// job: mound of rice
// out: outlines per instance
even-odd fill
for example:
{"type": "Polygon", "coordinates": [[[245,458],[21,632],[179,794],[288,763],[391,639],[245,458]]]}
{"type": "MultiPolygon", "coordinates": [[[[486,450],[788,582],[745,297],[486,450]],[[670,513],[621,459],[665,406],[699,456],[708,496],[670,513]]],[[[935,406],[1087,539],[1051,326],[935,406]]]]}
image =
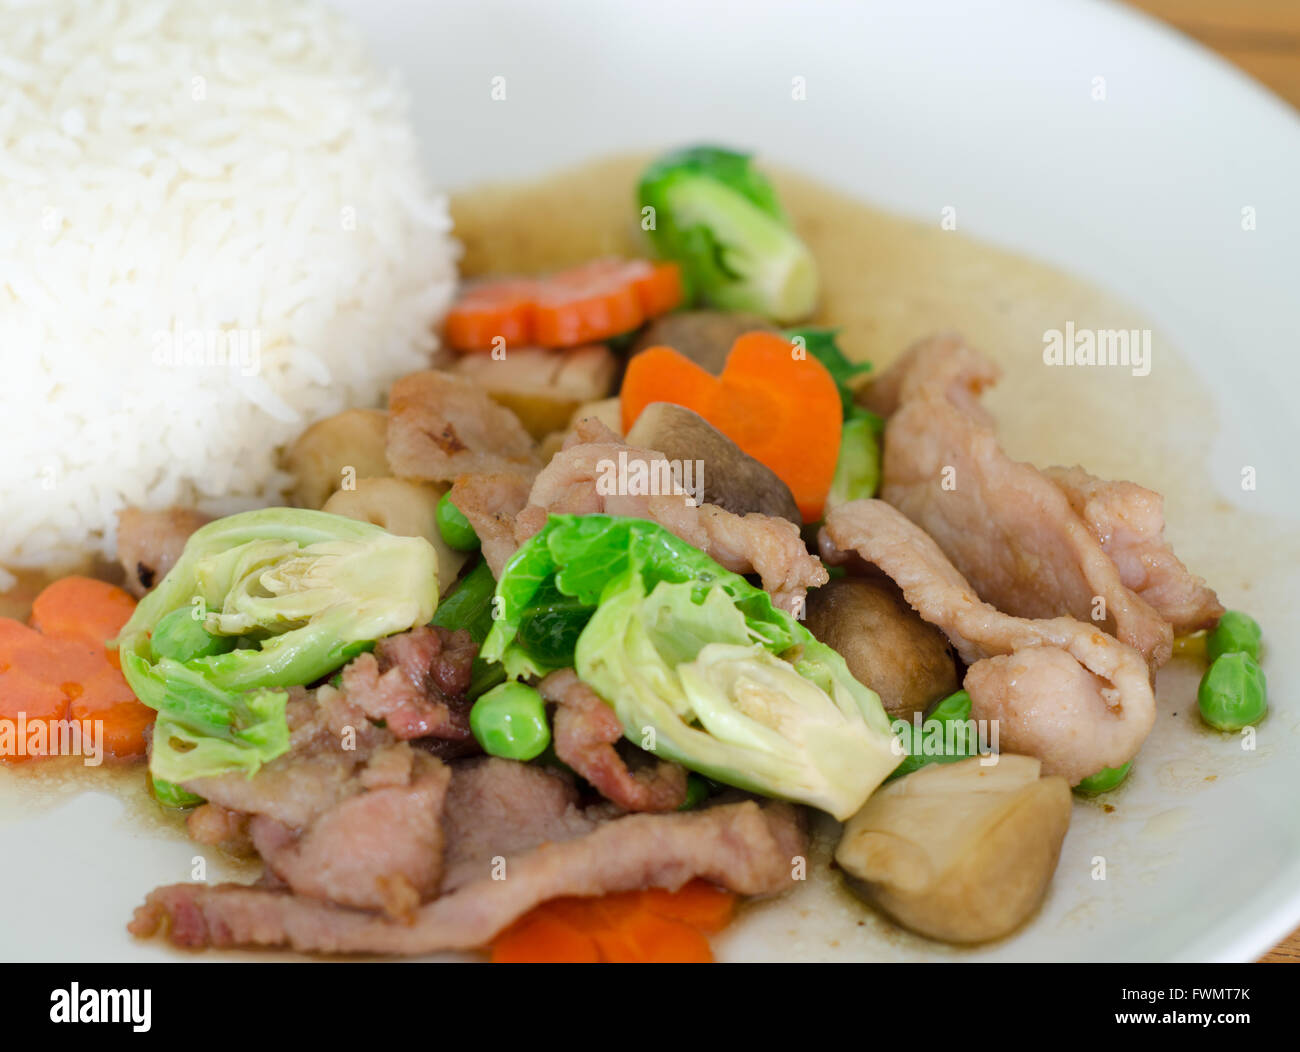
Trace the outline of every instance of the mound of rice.
{"type": "Polygon", "coordinates": [[[313,420],[348,406],[377,405],[392,378],[427,365],[436,345],[431,331],[453,295],[456,256],[445,199],[432,191],[420,169],[405,96],[395,79],[374,71],[357,36],[337,15],[311,2],[45,0],[35,5],[0,0],[0,501],[0,567],[65,567],[94,554],[113,556],[115,515],[122,506],[193,505],[218,515],[282,500],[276,449],[313,420]]]}

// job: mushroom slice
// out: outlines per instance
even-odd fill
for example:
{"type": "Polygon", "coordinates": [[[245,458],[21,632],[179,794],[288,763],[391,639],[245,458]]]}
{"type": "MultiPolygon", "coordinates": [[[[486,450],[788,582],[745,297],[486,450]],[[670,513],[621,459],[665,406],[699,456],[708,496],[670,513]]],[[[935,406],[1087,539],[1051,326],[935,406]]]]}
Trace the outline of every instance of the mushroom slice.
{"type": "Polygon", "coordinates": [[[691,310],[668,313],[653,321],[637,339],[630,352],[634,355],[655,346],[669,346],[716,376],[722,372],[733,344],[740,336],[752,331],[779,332],[767,319],[755,314],[712,310],[691,310]]]}
{"type": "Polygon", "coordinates": [[[628,445],[659,451],[675,465],[699,502],[712,504],[739,515],[755,512],[792,521],[802,526],[802,517],[789,487],[768,467],[741,450],[735,442],[694,411],[672,403],[656,402],[644,408],[626,437],[628,445]]]}
{"type": "Polygon", "coordinates": [[[805,625],[815,636],[841,654],[854,677],[877,693],[890,716],[905,719],[958,689],[959,679],[950,643],[939,629],[925,622],[906,602],[896,585],[885,577],[844,577],[809,592],[806,603],[805,625]]]}
{"type": "Polygon", "coordinates": [[[1059,776],[1040,777],[1039,760],[1004,753],[988,766],[989,757],[974,757],[951,764],[934,764],[882,787],[846,824],[835,857],[854,891],[906,927],[920,934],[950,942],[973,943],[1002,937],[1020,926],[1040,904],[1056,865],[1072,811],[1069,784],[1059,776]]]}

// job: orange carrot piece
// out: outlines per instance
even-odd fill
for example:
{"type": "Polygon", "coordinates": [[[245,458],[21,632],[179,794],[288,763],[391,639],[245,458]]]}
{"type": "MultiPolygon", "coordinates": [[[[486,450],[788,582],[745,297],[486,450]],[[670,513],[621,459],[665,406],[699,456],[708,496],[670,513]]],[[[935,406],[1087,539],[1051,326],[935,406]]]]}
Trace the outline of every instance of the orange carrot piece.
{"type": "Polygon", "coordinates": [[[32,676],[23,671],[12,668],[0,674],[0,763],[17,764],[43,758],[43,754],[34,755],[27,752],[27,740],[19,741],[19,735],[30,735],[30,730],[38,723],[47,723],[46,738],[48,742],[48,725],[67,719],[69,700],[56,684],[32,676]]]}
{"type": "Polygon", "coordinates": [[[710,963],[713,959],[711,949],[705,935],[686,923],[641,910],[624,919],[616,928],[604,929],[596,932],[594,937],[604,960],[613,963],[710,963]]]}
{"type": "Polygon", "coordinates": [[[445,322],[445,336],[449,345],[459,350],[491,350],[495,339],[504,339],[507,346],[519,347],[531,343],[532,315],[537,293],[537,282],[525,279],[512,279],[475,285],[466,289],[447,315],[445,322]]]}
{"type": "Polygon", "coordinates": [[[48,636],[77,637],[89,638],[101,643],[114,639],[134,611],[136,601],[122,589],[90,577],[70,576],[51,583],[34,600],[31,618],[32,627],[48,636]]]}
{"type": "Polygon", "coordinates": [[[715,377],[670,348],[653,348],[634,357],[629,363],[620,396],[622,422],[626,432],[648,405],[658,401],[672,402],[696,411],[752,457],[765,464],[789,486],[806,523],[820,519],[838,459],[842,422],[838,390],[828,371],[814,357],[796,357],[791,343],[776,334],[753,332],[736,339],[721,376],[715,377]]]}
{"type": "Polygon", "coordinates": [[[645,318],[635,282],[648,264],[635,265],[613,260],[599,260],[552,276],[540,284],[533,319],[533,339],[539,346],[554,348],[570,347],[601,340],[635,329],[645,318]]]}
{"type": "Polygon", "coordinates": [[[685,300],[685,291],[679,265],[672,263],[659,263],[651,266],[650,272],[633,281],[644,315],[647,319],[656,317],[674,309],[685,300]]]}
{"type": "Polygon", "coordinates": [[[447,344],[459,351],[484,351],[492,349],[495,340],[504,339],[507,347],[532,345],[550,348],[566,348],[602,341],[635,329],[646,320],[679,306],[686,295],[677,264],[654,264],[641,260],[602,259],[537,279],[513,278],[470,286],[448,313],[444,328],[447,344]]]}
{"type": "Polygon", "coordinates": [[[147,750],[147,732],[156,717],[155,711],[139,701],[130,688],[120,670],[106,664],[98,674],[71,686],[69,714],[72,719],[97,722],[106,757],[115,761],[127,762],[145,758],[147,750]]]}
{"type": "Polygon", "coordinates": [[[52,583],[36,597],[32,612],[32,628],[8,619],[0,619],[0,717],[15,719],[24,712],[29,725],[36,720],[88,720],[97,723],[107,757],[117,760],[132,760],[145,757],[147,732],[156,714],[137,700],[121,672],[116,653],[105,645],[117,635],[134,609],[135,600],[122,590],[92,578],[70,577],[52,583]]]}
{"type": "Polygon", "coordinates": [[[694,880],[675,892],[659,889],[613,893],[594,898],[568,897],[551,900],[537,906],[492,942],[492,961],[519,961],[598,960],[614,963],[687,963],[712,961],[712,952],[705,934],[720,931],[732,918],[736,896],[701,880],[694,880]]]}
{"type": "Polygon", "coordinates": [[[590,935],[574,928],[544,909],[539,907],[514,924],[494,940],[491,950],[492,963],[595,963],[601,960],[596,943],[590,935]]]}
{"type": "Polygon", "coordinates": [[[703,414],[702,408],[711,403],[718,379],[700,366],[675,350],[665,346],[654,346],[630,358],[619,396],[622,429],[626,435],[645,407],[656,402],[667,402],[685,406],[703,414]]]}
{"type": "Polygon", "coordinates": [[[675,892],[658,889],[651,889],[642,893],[645,909],[661,916],[687,923],[702,932],[715,933],[724,929],[734,916],[736,898],[735,894],[701,879],[694,879],[675,892]]]}

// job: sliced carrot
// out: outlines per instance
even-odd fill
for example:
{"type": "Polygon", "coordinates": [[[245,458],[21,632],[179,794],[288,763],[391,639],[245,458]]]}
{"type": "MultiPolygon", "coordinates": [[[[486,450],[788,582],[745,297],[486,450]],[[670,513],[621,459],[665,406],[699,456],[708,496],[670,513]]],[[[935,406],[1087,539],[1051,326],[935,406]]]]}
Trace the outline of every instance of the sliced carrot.
{"type": "Polygon", "coordinates": [[[806,522],[820,519],[839,455],[842,419],[838,388],[827,370],[813,356],[797,356],[788,340],[774,334],[753,331],[735,340],[723,372],[716,378],[671,348],[654,348],[631,358],[620,394],[622,424],[626,432],[650,403],[673,402],[698,413],[747,453],[767,466],[788,485],[806,522]]]}
{"type": "Polygon", "coordinates": [[[507,346],[524,346],[530,342],[532,331],[532,314],[537,292],[537,282],[525,278],[479,284],[467,288],[447,315],[445,322],[445,337],[450,346],[464,350],[491,350],[495,339],[504,339],[507,346]]]}
{"type": "Polygon", "coordinates": [[[146,758],[147,733],[156,716],[156,712],[138,700],[118,669],[108,664],[95,676],[76,684],[70,695],[69,715],[72,719],[93,722],[101,738],[106,756],[111,760],[124,762],[146,758]]]}
{"type": "Polygon", "coordinates": [[[709,963],[714,959],[708,941],[703,933],[686,923],[643,910],[635,913],[616,928],[597,932],[594,937],[604,959],[611,963],[709,963]]]}
{"type": "Polygon", "coordinates": [[[102,643],[113,640],[134,611],[136,601],[122,589],[96,579],[80,576],[69,576],[51,583],[34,599],[30,621],[33,628],[48,636],[77,636],[94,639],[102,643]]]}
{"type": "Polygon", "coordinates": [[[674,893],[659,888],[642,892],[644,908],[661,916],[684,922],[701,931],[715,933],[724,929],[734,916],[736,900],[735,894],[703,880],[692,880],[674,893]]]}
{"type": "Polygon", "coordinates": [[[509,346],[533,345],[550,348],[566,348],[604,340],[631,331],[648,319],[677,307],[684,300],[684,289],[677,264],[654,264],[641,260],[601,259],[538,279],[513,278],[470,286],[448,313],[444,330],[447,343],[458,351],[490,351],[499,338],[509,346]]]}
{"type": "Polygon", "coordinates": [[[649,319],[671,311],[681,304],[685,298],[685,291],[680,269],[675,263],[651,264],[649,272],[633,281],[645,317],[649,319]]]}
{"type": "Polygon", "coordinates": [[[701,407],[711,405],[718,382],[717,378],[693,361],[669,347],[654,346],[631,358],[620,391],[620,410],[622,427],[625,435],[642,411],[654,402],[668,402],[685,406],[703,414],[701,407]]]}
{"type": "Polygon", "coordinates": [[[45,753],[29,751],[32,729],[39,723],[45,723],[44,739],[48,742],[49,726],[68,717],[69,700],[57,685],[12,667],[0,675],[0,763],[17,764],[44,757],[45,753]]]}
{"type": "MultiPolygon", "coordinates": [[[[105,753],[111,759],[128,761],[145,757],[147,732],[155,717],[154,711],[138,701],[124,678],[115,652],[105,645],[117,635],[134,609],[135,601],[127,593],[107,583],[84,577],[70,577],[54,582],[37,596],[32,608],[32,628],[8,619],[0,619],[0,718],[16,721],[21,713],[29,725],[35,721],[90,720],[101,737],[105,753]]],[[[0,759],[21,760],[22,756],[0,756],[0,759]]]]}
{"type": "Polygon", "coordinates": [[[597,944],[590,934],[578,930],[539,907],[500,935],[492,944],[491,959],[493,963],[597,963],[600,959],[597,944]]]}
{"type": "Polygon", "coordinates": [[[492,943],[492,960],[517,962],[600,961],[615,963],[693,963],[713,960],[706,933],[719,932],[731,918],[736,897],[703,881],[693,881],[677,891],[655,890],[614,893],[592,898],[568,897],[551,900],[534,908],[492,943]]]}

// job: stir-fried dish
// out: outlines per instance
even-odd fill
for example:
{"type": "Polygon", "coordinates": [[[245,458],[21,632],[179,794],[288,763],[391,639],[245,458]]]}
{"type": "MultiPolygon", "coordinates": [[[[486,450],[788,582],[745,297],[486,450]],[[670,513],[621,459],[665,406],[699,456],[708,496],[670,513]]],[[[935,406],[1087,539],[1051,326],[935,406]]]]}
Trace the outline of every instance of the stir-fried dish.
{"type": "Polygon", "coordinates": [[[212,519],[193,508],[127,509],[117,523],[121,585],[80,575],[54,581],[35,601],[29,623],[0,619],[0,710],[29,742],[80,721],[99,721],[110,757],[143,763],[158,807],[183,811],[192,840],[263,864],[254,884],[177,883],[148,892],[129,929],[186,947],[283,947],[305,952],[416,955],[475,949],[499,961],[699,961],[744,899],[791,894],[807,874],[809,816],[818,811],[843,825],[833,863],[861,902],[920,935],[957,944],[999,939],[1026,923],[1047,894],[1077,795],[1107,794],[1123,783],[1155,722],[1154,674],[1178,648],[1205,652],[1198,708],[1208,727],[1232,732],[1267,713],[1259,624],[1223,606],[1165,542],[1161,496],[1133,482],[1100,479],[1079,466],[1040,469],[1006,455],[981,397],[999,370],[955,333],[925,337],[880,374],[841,353],[835,330],[806,324],[819,298],[818,264],[789,221],[773,186],[746,154],[700,146],[657,158],[634,189],[647,258],[599,258],[557,273],[500,275],[463,283],[442,325],[443,357],[393,382],[383,409],[360,405],[317,420],[283,451],[287,503],[212,519]]]}

